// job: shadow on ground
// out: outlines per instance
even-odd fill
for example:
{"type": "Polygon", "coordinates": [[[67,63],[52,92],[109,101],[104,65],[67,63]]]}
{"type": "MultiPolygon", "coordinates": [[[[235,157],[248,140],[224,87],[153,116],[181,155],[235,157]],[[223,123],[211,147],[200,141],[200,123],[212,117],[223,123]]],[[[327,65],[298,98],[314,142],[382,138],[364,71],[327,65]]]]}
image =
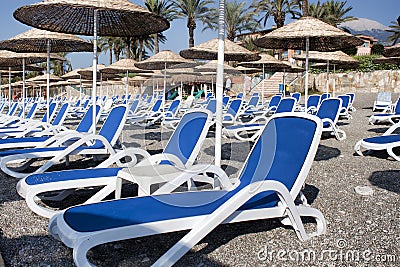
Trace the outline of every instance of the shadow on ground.
{"type": "Polygon", "coordinates": [[[374,171],[368,179],[371,183],[373,185],[381,188],[395,193],[400,194],[400,170],[389,170],[385,171],[374,171]]]}
{"type": "Polygon", "coordinates": [[[326,161],[330,159],[338,157],[341,155],[341,151],[337,148],[327,146],[323,145],[319,145],[315,158],[315,161],[326,161]]]}

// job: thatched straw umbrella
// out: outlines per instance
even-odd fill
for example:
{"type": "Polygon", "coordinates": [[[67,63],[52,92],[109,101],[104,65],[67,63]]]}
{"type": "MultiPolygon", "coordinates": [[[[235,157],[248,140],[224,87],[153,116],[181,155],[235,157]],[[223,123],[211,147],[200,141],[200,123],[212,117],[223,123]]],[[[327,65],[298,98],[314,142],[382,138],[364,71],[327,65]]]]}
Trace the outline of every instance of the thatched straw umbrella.
{"type": "MultiPolygon", "coordinates": [[[[217,60],[218,51],[218,39],[214,39],[190,48],[185,50],[180,51],[180,55],[185,58],[192,59],[217,60]]],[[[260,58],[256,53],[252,52],[241,46],[225,38],[224,43],[224,57],[225,61],[252,61],[257,60],[260,58]]]]}
{"type": "Polygon", "coordinates": [[[217,102],[216,111],[216,134],[215,157],[216,159],[215,164],[220,167],[221,151],[222,125],[222,110],[223,88],[224,62],[225,60],[230,61],[243,61],[258,60],[260,56],[226,39],[224,35],[225,29],[224,14],[224,0],[220,0],[219,3],[218,38],[204,43],[180,52],[181,55],[187,58],[193,58],[213,60],[218,60],[217,76],[216,83],[216,98],[217,102]]]}
{"type": "MultiPolygon", "coordinates": [[[[22,66],[23,78],[23,84],[25,81],[25,70],[26,64],[32,64],[42,62],[48,58],[48,54],[38,53],[17,53],[4,50],[0,50],[0,63],[3,67],[7,66],[9,67],[22,66]]],[[[23,86],[23,95],[22,93],[23,101],[23,112],[22,117],[26,116],[25,115],[25,107],[24,103],[25,99],[25,86],[23,86]]],[[[64,60],[66,59],[55,54],[50,54],[50,58],[58,60],[64,60]]],[[[11,102],[11,85],[9,85],[9,105],[11,102]]],[[[11,80],[10,76],[8,80],[11,80]]],[[[10,72],[10,67],[9,70],[10,72]]]]}
{"type": "MultiPolygon", "coordinates": [[[[106,68],[107,67],[103,64],[98,64],[94,67],[97,69],[96,76],[97,81],[101,82],[100,83],[100,94],[101,96],[102,88],[102,83],[104,79],[112,79],[117,77],[117,75],[113,73],[105,72],[106,73],[101,72],[102,70],[106,68]]],[[[78,71],[82,78],[87,80],[95,78],[93,76],[93,67],[87,67],[89,68],[82,69],[78,71]]],[[[92,88],[92,90],[95,90],[95,88],[92,88]]],[[[96,85],[97,87],[97,83],[96,81],[96,85]]]]}
{"type": "MultiPolygon", "coordinates": [[[[327,94],[329,91],[329,66],[331,63],[334,67],[334,73],[336,65],[349,66],[354,66],[360,64],[357,60],[352,57],[341,51],[328,52],[310,51],[308,55],[308,60],[311,62],[315,62],[319,63],[326,62],[327,73],[326,90],[327,94]]],[[[292,57],[298,60],[302,60],[305,61],[307,57],[303,54],[292,57]]],[[[335,95],[335,83],[333,86],[333,91],[332,93],[334,97],[335,95]]]]}
{"type": "MultiPolygon", "coordinates": [[[[28,52],[47,53],[47,74],[50,75],[50,52],[73,52],[92,51],[92,44],[76,36],[68,34],[52,32],[39,29],[31,29],[4,41],[0,42],[0,49],[10,50],[16,52],[28,52]]],[[[47,95],[49,96],[50,90],[50,76],[47,80],[47,95]]],[[[47,98],[47,109],[49,109],[49,97],[47,98]]],[[[49,111],[46,116],[49,116],[49,111]]]]}
{"type": "Polygon", "coordinates": [[[160,70],[164,69],[164,74],[163,99],[163,108],[165,104],[166,82],[166,72],[167,68],[178,64],[189,63],[187,64],[193,63],[193,61],[186,59],[175,53],[169,50],[164,50],[160,52],[143,61],[135,63],[135,66],[142,69],[149,70],[160,70]]]}
{"type": "MultiPolygon", "coordinates": [[[[265,69],[271,69],[269,70],[276,69],[281,69],[290,68],[290,66],[289,66],[283,62],[278,60],[274,57],[268,54],[262,53],[264,54],[260,54],[261,59],[255,61],[243,62],[239,63],[239,65],[247,67],[255,67],[262,68],[263,78],[264,80],[265,78],[265,69]]],[[[262,92],[261,97],[262,103],[264,100],[264,83],[263,81],[262,88],[262,92]]]]}
{"type": "Polygon", "coordinates": [[[388,57],[399,57],[400,55],[400,43],[397,44],[389,47],[386,47],[383,52],[383,56],[388,57]]]}
{"type": "MultiPolygon", "coordinates": [[[[100,71],[102,73],[113,73],[111,74],[118,73],[126,73],[126,77],[129,77],[129,73],[152,73],[152,71],[140,69],[135,66],[136,61],[132,59],[122,59],[118,61],[105,68],[100,71]]],[[[129,92],[128,91],[129,87],[128,78],[126,81],[126,88],[125,92],[126,98],[127,100],[129,92]]]]}
{"type": "MultiPolygon", "coordinates": [[[[161,32],[169,28],[170,24],[167,20],[127,0],[88,0],[84,1],[74,0],[44,0],[38,3],[21,7],[14,12],[14,17],[21,22],[37,28],[58,32],[93,36],[93,87],[92,96],[94,102],[96,97],[97,77],[97,72],[96,68],[97,60],[97,36],[115,36],[124,37],[141,36],[161,32]]],[[[96,129],[95,122],[95,109],[93,109],[93,125],[92,130],[94,134],[96,129]]]]}
{"type": "MultiPolygon", "coordinates": [[[[348,47],[357,46],[363,44],[362,40],[337,28],[312,17],[303,17],[298,20],[275,30],[254,41],[255,44],[261,47],[279,49],[285,48],[306,50],[306,58],[305,95],[305,99],[307,99],[308,93],[308,56],[309,50],[322,51],[333,51],[348,47]]],[[[305,105],[308,103],[305,100],[305,105]]]]}

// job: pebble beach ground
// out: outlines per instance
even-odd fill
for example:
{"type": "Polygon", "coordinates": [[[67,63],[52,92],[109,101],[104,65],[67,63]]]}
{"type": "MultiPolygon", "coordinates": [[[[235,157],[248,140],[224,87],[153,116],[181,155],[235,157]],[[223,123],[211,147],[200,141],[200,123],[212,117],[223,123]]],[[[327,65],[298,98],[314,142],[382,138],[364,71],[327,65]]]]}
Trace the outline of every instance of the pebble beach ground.
{"type": "MultiPolygon", "coordinates": [[[[178,262],[178,266],[400,266],[400,163],[392,159],[384,152],[379,152],[363,157],[354,155],[353,145],[360,139],[382,134],[390,125],[368,125],[368,118],[372,113],[372,104],[377,94],[356,94],[355,106],[357,111],[353,113],[353,120],[341,120],[338,126],[347,133],[347,140],[339,141],[332,137],[323,137],[307,180],[304,192],[312,207],[319,209],[324,215],[327,222],[327,233],[305,242],[300,242],[292,228],[282,226],[278,220],[263,220],[219,226],[200,242],[178,262]],[[361,195],[355,192],[356,186],[369,186],[373,191],[373,195],[361,195]]],[[[0,250],[6,266],[74,266],[72,258],[72,250],[50,236],[47,231],[48,220],[40,217],[30,211],[25,202],[15,191],[16,179],[0,173],[0,250]]],[[[88,256],[91,262],[99,266],[149,266],[187,232],[178,232],[100,245],[89,252],[88,256]]],[[[138,127],[126,126],[122,135],[122,141],[127,146],[135,146],[144,148],[152,153],[160,152],[172,131],[162,131],[158,128],[143,129],[138,127]]],[[[242,142],[232,139],[224,139],[222,165],[230,177],[237,176],[253,143],[242,142]]],[[[213,162],[213,133],[209,135],[198,158],[201,163],[213,162]]],[[[94,165],[89,160],[84,159],[74,163],[70,167],[81,168],[94,165]]],[[[53,169],[63,169],[62,164],[53,169]]],[[[394,93],[393,102],[399,96],[394,93]]],[[[307,222],[308,229],[313,225],[307,222]]]]}

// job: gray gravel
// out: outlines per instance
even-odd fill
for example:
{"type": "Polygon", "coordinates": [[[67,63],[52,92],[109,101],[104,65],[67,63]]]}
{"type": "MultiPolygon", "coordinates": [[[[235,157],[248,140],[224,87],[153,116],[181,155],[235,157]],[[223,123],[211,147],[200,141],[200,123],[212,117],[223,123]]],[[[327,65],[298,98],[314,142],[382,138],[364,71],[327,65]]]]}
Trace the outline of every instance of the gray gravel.
{"type": "MultiPolygon", "coordinates": [[[[294,231],[290,228],[282,226],[278,220],[268,220],[233,224],[220,226],[198,244],[178,262],[178,266],[400,266],[400,207],[400,163],[390,159],[386,153],[382,152],[362,157],[354,155],[353,146],[361,138],[379,135],[387,129],[389,125],[368,125],[368,118],[372,113],[371,107],[376,94],[357,94],[355,105],[357,109],[351,121],[342,121],[340,127],[348,133],[346,141],[338,141],[333,138],[323,138],[308,178],[305,193],[311,205],[323,212],[328,224],[326,234],[304,242],[299,241],[294,231]],[[360,195],[355,192],[356,186],[367,186],[373,189],[373,195],[360,195]]],[[[47,230],[48,220],[33,214],[15,191],[16,180],[0,172],[0,249],[6,266],[74,266],[72,259],[72,251],[48,235],[47,230]]],[[[99,246],[89,252],[89,259],[98,266],[149,266],[186,233],[181,232],[111,243],[99,246]]],[[[158,128],[144,130],[127,126],[123,134],[123,140],[126,145],[142,147],[155,153],[160,151],[171,133],[167,130],[160,133],[158,128]]],[[[224,139],[223,150],[223,167],[230,176],[236,176],[240,170],[252,144],[224,139]]],[[[213,141],[210,133],[200,155],[200,162],[213,162],[213,141]]],[[[94,165],[89,160],[76,162],[71,167],[94,165]]],[[[313,224],[307,223],[307,229],[312,229],[313,224]]],[[[62,164],[53,169],[65,168],[62,164]]]]}

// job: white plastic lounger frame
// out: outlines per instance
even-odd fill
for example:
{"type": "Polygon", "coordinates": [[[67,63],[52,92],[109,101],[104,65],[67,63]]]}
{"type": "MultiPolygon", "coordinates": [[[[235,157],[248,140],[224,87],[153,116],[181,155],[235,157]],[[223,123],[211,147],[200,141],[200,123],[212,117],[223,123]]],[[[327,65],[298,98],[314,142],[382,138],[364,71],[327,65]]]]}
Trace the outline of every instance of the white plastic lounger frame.
{"type": "Polygon", "coordinates": [[[327,98],[322,101],[319,106],[316,116],[322,120],[323,126],[323,131],[331,134],[335,136],[337,140],[341,141],[346,139],[346,133],[337,126],[338,119],[342,101],[340,98],[327,98]]]}
{"type": "Polygon", "coordinates": [[[16,178],[23,178],[31,174],[43,173],[45,171],[65,157],[66,157],[68,163],[68,156],[73,155],[89,155],[93,156],[98,155],[104,155],[108,154],[112,155],[116,153],[113,147],[117,141],[123,128],[126,117],[127,111],[126,105],[121,105],[113,108],[103,126],[98,134],[85,134],[83,133],[65,136],[53,143],[44,142],[42,146],[36,148],[24,150],[6,152],[11,154],[0,158],[0,169],[7,174],[16,178]],[[52,158],[32,173],[19,172],[30,166],[37,158],[52,158]],[[22,166],[15,168],[10,168],[7,164],[16,162],[20,163],[23,162],[22,166]],[[110,132],[110,128],[114,128],[112,132],[110,132]],[[118,120],[114,119],[118,116],[118,120]]]}
{"type": "Polygon", "coordinates": [[[386,150],[391,157],[397,161],[400,161],[400,156],[394,153],[394,149],[400,147],[400,134],[394,134],[392,133],[400,127],[400,121],[390,127],[382,136],[367,138],[358,141],[355,145],[354,149],[357,154],[361,156],[368,154],[372,151],[381,150],[386,150]],[[367,151],[361,151],[365,149],[367,151]]]}
{"type": "MultiPolygon", "coordinates": [[[[165,185],[155,192],[163,195],[123,199],[73,207],[52,217],[48,227],[51,235],[73,249],[74,262],[78,266],[93,266],[87,259],[86,254],[91,248],[104,243],[183,230],[190,230],[187,234],[153,264],[153,266],[172,266],[196,244],[220,224],[275,218],[279,218],[283,224],[292,226],[301,241],[325,233],[326,224],[322,213],[308,205],[304,198],[302,203],[294,203],[304,184],[318,147],[322,128],[320,120],[314,116],[305,114],[283,113],[271,119],[252,150],[242,171],[241,180],[233,185],[221,178],[221,184],[228,184],[225,190],[204,191],[166,194],[182,183],[197,175],[196,171],[201,172],[209,170],[195,165],[188,171],[184,172],[173,181],[165,185]],[[313,217],[316,221],[316,232],[307,233],[301,220],[302,216],[313,217]],[[283,166],[292,166],[290,178],[271,178],[273,172],[285,173],[288,169],[283,166]],[[281,144],[288,141],[295,146],[288,146],[297,153],[290,153],[280,146],[275,149],[274,144],[281,144]],[[267,201],[271,206],[260,204],[258,196],[266,201],[264,196],[271,196],[275,200],[267,201]],[[304,126],[283,137],[278,137],[297,126],[304,126]],[[296,163],[285,163],[285,157],[289,154],[296,163]],[[296,137],[302,130],[303,142],[297,142],[296,137]],[[268,152],[267,146],[271,148],[272,152],[268,152]],[[284,185],[288,180],[291,185],[284,185]],[[146,218],[150,213],[151,219],[146,218]],[[152,216],[159,216],[158,220],[152,216]],[[274,134],[277,129],[281,131],[274,134]]],[[[208,165],[210,172],[220,168],[208,165]]]]}
{"type": "MultiPolygon", "coordinates": [[[[185,114],[180,125],[171,137],[163,153],[150,156],[148,152],[139,148],[128,148],[113,155],[108,159],[93,169],[65,171],[41,174],[34,177],[29,176],[19,181],[17,185],[17,190],[20,195],[25,198],[29,208],[39,215],[49,218],[59,211],[49,209],[36,203],[37,195],[46,192],[53,192],[59,190],[66,190],[89,187],[104,186],[101,190],[89,198],[85,203],[94,203],[102,200],[110,194],[115,192],[115,198],[120,198],[122,181],[129,180],[139,184],[139,195],[150,195],[150,184],[163,183],[168,180],[172,180],[177,176],[185,169],[189,167],[194,163],[203,143],[205,139],[209,128],[212,123],[212,114],[208,111],[203,110],[191,112],[185,114]],[[131,158],[130,162],[123,164],[119,160],[125,157],[131,158]],[[119,166],[125,168],[109,168],[114,162],[119,166]],[[138,155],[145,158],[136,165],[138,155]],[[166,161],[170,164],[162,164],[166,161]],[[52,182],[42,182],[46,180],[52,182]]],[[[58,202],[70,194],[64,194],[61,198],[57,198],[58,202]]]]}

